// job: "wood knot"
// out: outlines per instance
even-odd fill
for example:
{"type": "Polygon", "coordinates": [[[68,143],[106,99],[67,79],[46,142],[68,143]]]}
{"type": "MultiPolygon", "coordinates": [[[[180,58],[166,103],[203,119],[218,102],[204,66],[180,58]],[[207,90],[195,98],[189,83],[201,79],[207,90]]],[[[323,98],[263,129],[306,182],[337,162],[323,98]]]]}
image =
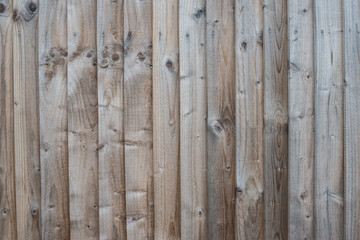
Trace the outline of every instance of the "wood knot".
{"type": "Polygon", "coordinates": [[[6,208],[4,208],[2,212],[3,212],[3,215],[7,215],[8,213],[8,209],[6,208]]]}
{"type": "Polygon", "coordinates": [[[219,120],[216,120],[212,122],[212,128],[214,133],[217,134],[221,134],[224,129],[224,127],[223,123],[219,120]]]}
{"type": "Polygon", "coordinates": [[[193,15],[196,21],[197,20],[201,18],[201,17],[204,13],[205,12],[203,8],[198,8],[194,14],[193,15]]]}
{"type": "Polygon", "coordinates": [[[307,193],[306,192],[302,192],[300,196],[300,197],[303,201],[307,196],[307,193]]]}
{"type": "Polygon", "coordinates": [[[119,60],[120,58],[120,56],[116,53],[112,54],[112,55],[111,59],[115,62],[119,60]]]}
{"type": "Polygon", "coordinates": [[[170,70],[174,69],[173,68],[173,62],[171,60],[167,60],[166,64],[164,65],[170,70]]]}
{"type": "Polygon", "coordinates": [[[246,51],[247,45],[247,44],[244,40],[241,44],[242,49],[245,51],[246,51]]]}
{"type": "Polygon", "coordinates": [[[37,10],[37,6],[34,2],[30,2],[32,3],[29,3],[28,8],[29,12],[31,13],[35,13],[37,10]]]}
{"type": "Polygon", "coordinates": [[[141,52],[140,51],[137,55],[137,57],[140,61],[144,61],[145,59],[145,55],[141,52]]]}
{"type": "Polygon", "coordinates": [[[17,10],[15,8],[13,11],[12,18],[14,21],[18,20],[19,17],[18,16],[17,10]]]}
{"type": "Polygon", "coordinates": [[[38,210],[34,208],[31,210],[31,215],[34,216],[38,215],[38,210]]]}
{"type": "Polygon", "coordinates": [[[243,192],[243,190],[241,188],[237,187],[236,188],[236,193],[240,196],[242,196],[243,192]]]}
{"type": "Polygon", "coordinates": [[[0,13],[4,13],[6,9],[5,5],[2,3],[0,3],[0,13]]]}

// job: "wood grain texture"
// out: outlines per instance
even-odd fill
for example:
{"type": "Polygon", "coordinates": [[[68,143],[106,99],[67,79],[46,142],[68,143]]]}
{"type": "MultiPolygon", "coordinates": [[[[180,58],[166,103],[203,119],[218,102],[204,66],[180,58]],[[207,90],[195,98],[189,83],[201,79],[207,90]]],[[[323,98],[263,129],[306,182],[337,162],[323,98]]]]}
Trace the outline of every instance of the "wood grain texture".
{"type": "Polygon", "coordinates": [[[12,68],[13,64],[12,53],[13,45],[12,41],[13,37],[12,12],[12,1],[4,0],[0,2],[0,62],[0,143],[0,236],[4,239],[16,239],[17,234],[16,219],[16,208],[15,183],[14,148],[14,111],[13,92],[14,94],[13,73],[12,68]]]}
{"type": "Polygon", "coordinates": [[[125,169],[124,146],[124,127],[123,123],[124,113],[124,74],[124,31],[123,24],[124,16],[123,1],[106,1],[98,0],[97,11],[97,38],[98,60],[98,99],[99,109],[98,113],[99,129],[99,171],[100,175],[99,184],[99,203],[100,239],[126,239],[126,214],[125,191],[125,169]]]}
{"type": "Polygon", "coordinates": [[[68,49],[69,53],[68,62],[68,124],[69,168],[70,202],[70,231],[72,239],[99,239],[99,196],[98,187],[99,183],[98,162],[98,105],[97,90],[96,43],[96,0],[68,0],[67,5],[67,25],[68,49]]]}
{"type": "MultiPolygon", "coordinates": [[[[294,1],[292,0],[288,2],[289,30],[289,115],[289,224],[289,239],[314,239],[313,231],[314,219],[314,151],[315,149],[314,134],[314,48],[313,33],[314,13],[312,0],[300,1],[294,1]]],[[[286,234],[283,238],[287,238],[286,234]]]]}
{"type": "Polygon", "coordinates": [[[206,68],[205,47],[206,33],[205,0],[179,0],[179,36],[180,58],[180,145],[181,199],[181,239],[207,239],[207,227],[206,223],[207,215],[207,187],[206,180],[207,176],[206,165],[206,146],[207,140],[206,115],[206,68]]]}
{"type": "Polygon", "coordinates": [[[360,19],[360,2],[356,0],[343,0],[344,28],[344,48],[345,80],[345,173],[346,175],[345,182],[345,239],[347,240],[360,238],[360,187],[360,164],[359,160],[360,156],[360,127],[359,123],[360,111],[360,98],[359,94],[360,90],[360,19]]]}
{"type": "MultiPolygon", "coordinates": [[[[342,1],[329,0],[327,1],[322,0],[320,1],[314,1],[315,5],[315,51],[314,55],[315,59],[316,84],[315,91],[315,170],[315,176],[314,183],[309,173],[310,169],[306,169],[305,177],[307,187],[303,189],[311,190],[311,186],[315,184],[315,220],[315,239],[343,239],[344,235],[344,216],[343,212],[344,190],[344,132],[344,127],[343,94],[343,28],[342,1]]],[[[308,225],[307,229],[312,230],[313,220],[312,210],[308,209],[307,213],[303,212],[304,223],[307,215],[310,216],[306,224],[308,225]]],[[[313,207],[309,204],[306,208],[313,207]]],[[[310,80],[312,74],[308,74],[310,80]]],[[[312,33],[310,29],[308,35],[312,33]]],[[[307,58],[304,62],[309,62],[307,58]]],[[[311,142],[308,147],[312,147],[311,142]]],[[[299,228],[299,232],[304,230],[299,228]]],[[[308,25],[313,21],[309,21],[308,25]]],[[[301,21],[303,26],[304,21],[301,21]]]]}
{"type": "Polygon", "coordinates": [[[153,114],[154,138],[154,195],[155,217],[155,224],[154,235],[155,239],[180,239],[180,131],[180,118],[179,114],[180,102],[179,93],[180,89],[179,78],[179,57],[178,28],[178,0],[154,0],[153,3],[153,65],[153,86],[154,110],[153,114]]]}
{"type": "Polygon", "coordinates": [[[69,202],[68,160],[67,107],[67,12],[66,1],[46,0],[39,0],[39,7],[39,86],[40,131],[41,186],[41,205],[42,239],[69,239],[70,235],[69,202]]]}
{"type": "Polygon", "coordinates": [[[235,22],[236,84],[236,210],[235,233],[236,239],[264,239],[264,182],[264,129],[263,116],[264,112],[263,105],[264,80],[263,73],[263,5],[261,0],[251,1],[253,0],[236,0],[235,22]]]}
{"type": "Polygon", "coordinates": [[[287,17],[287,0],[265,0],[264,3],[264,121],[265,127],[264,138],[265,184],[265,226],[266,238],[277,239],[286,239],[288,234],[288,132],[288,50],[287,17]]]}
{"type": "Polygon", "coordinates": [[[17,235],[18,239],[41,239],[41,212],[40,214],[41,202],[40,161],[39,127],[38,88],[39,83],[38,78],[38,56],[37,52],[38,44],[38,2],[27,0],[13,0],[13,61],[13,66],[14,88],[14,126],[16,190],[17,235]]]}
{"type": "Polygon", "coordinates": [[[207,118],[207,180],[208,218],[207,229],[208,239],[234,239],[235,207],[235,158],[236,154],[235,143],[235,68],[234,38],[235,0],[230,0],[218,1],[216,0],[206,0],[206,43],[207,97],[207,118]]]}
{"type": "Polygon", "coordinates": [[[126,205],[127,227],[127,239],[153,239],[154,233],[154,214],[153,193],[154,189],[153,182],[153,159],[152,152],[153,144],[152,140],[153,136],[152,107],[152,0],[125,0],[124,4],[124,36],[126,36],[124,47],[125,66],[124,85],[125,92],[124,97],[125,160],[126,182],[126,205]]]}

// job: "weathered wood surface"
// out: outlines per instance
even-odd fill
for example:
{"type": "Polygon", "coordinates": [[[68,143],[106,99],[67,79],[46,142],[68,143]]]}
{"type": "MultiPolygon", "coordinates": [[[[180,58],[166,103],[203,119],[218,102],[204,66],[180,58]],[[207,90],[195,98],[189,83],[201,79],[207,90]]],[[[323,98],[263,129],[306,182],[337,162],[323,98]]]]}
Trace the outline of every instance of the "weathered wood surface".
{"type": "Polygon", "coordinates": [[[152,107],[152,0],[147,0],[142,1],[124,0],[124,38],[125,36],[124,49],[125,66],[124,73],[124,123],[126,194],[127,239],[152,239],[154,234],[153,187],[153,161],[152,152],[153,144],[152,140],[153,136],[152,107]]]}
{"type": "Polygon", "coordinates": [[[16,204],[17,226],[17,239],[41,239],[41,203],[40,160],[39,122],[38,73],[38,56],[37,52],[38,48],[38,1],[22,0],[14,0],[13,3],[13,63],[13,67],[14,89],[14,141],[16,184],[16,204]]]}
{"type": "Polygon", "coordinates": [[[207,191],[206,180],[207,176],[206,165],[206,115],[206,62],[205,53],[206,23],[205,0],[179,0],[179,38],[180,60],[180,161],[181,183],[181,239],[207,239],[206,223],[207,215],[207,205],[206,201],[207,191]]]}
{"type": "Polygon", "coordinates": [[[360,183],[360,164],[359,160],[360,156],[360,128],[359,124],[360,108],[360,98],[359,94],[360,90],[360,8],[360,2],[356,0],[343,0],[344,39],[345,89],[345,175],[345,239],[347,240],[360,238],[360,191],[359,187],[360,183]]]}
{"type": "Polygon", "coordinates": [[[98,187],[99,183],[98,162],[98,113],[97,84],[96,31],[96,0],[67,0],[67,7],[68,67],[68,134],[69,158],[70,214],[70,231],[72,239],[98,239],[99,235],[99,196],[98,187]]]}
{"type": "Polygon", "coordinates": [[[69,239],[70,235],[69,216],[69,208],[68,155],[68,141],[67,88],[67,10],[66,1],[46,0],[39,0],[39,49],[38,54],[39,58],[39,95],[40,129],[40,148],[41,170],[41,207],[42,239],[69,239]]]}
{"type": "Polygon", "coordinates": [[[313,25],[314,17],[313,0],[297,1],[288,1],[289,37],[289,141],[289,234],[288,238],[285,233],[281,235],[281,239],[315,239],[314,238],[313,232],[314,228],[314,150],[315,152],[314,132],[314,59],[313,25]]]}
{"type": "Polygon", "coordinates": [[[98,67],[98,103],[99,145],[98,149],[99,165],[99,223],[100,239],[126,239],[126,213],[125,190],[125,168],[124,145],[124,125],[123,121],[124,117],[123,113],[124,107],[124,47],[124,31],[123,24],[124,16],[123,1],[106,1],[98,0],[97,9],[97,45],[98,67]]]}
{"type": "Polygon", "coordinates": [[[264,161],[265,183],[264,187],[265,191],[265,238],[276,239],[286,239],[288,234],[288,132],[288,35],[287,26],[287,0],[265,0],[264,3],[264,122],[265,126],[264,135],[264,161]]]}
{"type": "Polygon", "coordinates": [[[206,0],[206,66],[207,96],[212,96],[207,98],[207,197],[208,201],[207,204],[208,214],[207,229],[208,239],[234,239],[235,197],[235,158],[236,154],[235,143],[235,77],[234,30],[234,14],[235,0],[229,0],[219,1],[215,0],[206,0]]]}
{"type": "Polygon", "coordinates": [[[258,0],[257,1],[247,0],[246,1],[236,0],[235,18],[236,87],[236,212],[235,233],[236,239],[263,239],[264,237],[264,172],[264,153],[263,92],[264,81],[263,74],[263,10],[262,1],[258,0]],[[247,24],[250,22],[254,24],[247,24]]]}
{"type": "Polygon", "coordinates": [[[16,239],[17,232],[16,219],[15,175],[14,156],[14,95],[12,55],[13,46],[12,1],[8,0],[0,1],[0,84],[0,236],[5,239],[16,239]]]}
{"type": "Polygon", "coordinates": [[[154,166],[154,202],[155,210],[154,235],[155,239],[180,239],[180,144],[180,118],[179,114],[180,100],[179,93],[180,89],[179,78],[179,58],[178,25],[178,0],[153,0],[153,97],[154,101],[153,122],[154,130],[153,134],[154,146],[153,162],[154,166]]]}
{"type": "Polygon", "coordinates": [[[359,34],[360,0],[221,0],[0,0],[0,239],[319,239],[359,239],[360,221],[360,177],[358,128],[360,80],[359,34]]]}
{"type": "MultiPolygon", "coordinates": [[[[342,1],[332,0],[322,1],[314,1],[315,5],[315,51],[314,55],[315,63],[314,67],[316,72],[315,101],[315,174],[314,184],[310,176],[306,176],[307,190],[311,190],[311,186],[315,184],[314,206],[309,205],[307,208],[314,207],[315,212],[311,215],[312,209],[307,213],[303,212],[303,219],[310,215],[309,220],[307,220],[308,238],[310,238],[312,229],[312,225],[314,225],[314,239],[344,239],[344,204],[344,133],[343,129],[344,124],[343,97],[344,84],[343,51],[343,28],[342,1]],[[314,216],[315,215],[315,221],[312,220],[314,216]]],[[[312,5],[312,0],[308,5],[312,5]]],[[[304,230],[299,228],[299,232],[304,230]]]]}

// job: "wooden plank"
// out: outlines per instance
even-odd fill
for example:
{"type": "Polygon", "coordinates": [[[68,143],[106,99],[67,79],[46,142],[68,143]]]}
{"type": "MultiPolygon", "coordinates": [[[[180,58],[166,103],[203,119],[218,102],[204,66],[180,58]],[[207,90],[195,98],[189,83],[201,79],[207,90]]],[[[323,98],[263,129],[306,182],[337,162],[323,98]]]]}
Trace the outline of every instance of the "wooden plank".
{"type": "Polygon", "coordinates": [[[125,0],[124,5],[124,36],[126,36],[124,47],[125,66],[124,73],[124,113],[125,157],[126,196],[127,236],[128,239],[152,239],[154,230],[153,177],[152,135],[153,130],[152,113],[152,0],[135,1],[131,0],[125,0]]]}
{"type": "MultiPolygon", "coordinates": [[[[316,74],[315,99],[315,191],[315,220],[315,234],[315,239],[344,239],[344,216],[343,211],[344,189],[344,161],[343,134],[344,130],[343,91],[343,28],[342,1],[334,0],[323,0],[319,1],[314,1],[315,5],[315,70],[316,74]]],[[[305,203],[306,209],[302,214],[303,222],[307,222],[307,229],[312,230],[313,221],[312,204],[305,203]],[[310,219],[306,220],[307,215],[310,219]]],[[[311,174],[312,169],[304,168],[304,177],[307,186],[303,189],[309,191],[312,189],[311,174]]],[[[303,41],[310,42],[313,38],[309,35],[314,31],[310,29],[304,34],[308,37],[303,41]]],[[[312,74],[303,73],[304,77],[308,75],[312,82],[312,74]]],[[[309,57],[303,61],[309,64],[311,58],[309,57]]],[[[304,20],[301,20],[298,24],[304,26],[304,20]]],[[[309,20],[308,25],[311,26],[313,20],[309,20]]],[[[309,142],[309,147],[313,148],[313,144],[309,142]]],[[[309,1],[310,9],[313,1],[309,1]]],[[[299,232],[304,230],[299,228],[299,232]]],[[[305,6],[303,11],[308,8],[305,6]]]]}
{"type": "Polygon", "coordinates": [[[96,0],[68,0],[67,9],[68,14],[67,29],[69,58],[68,63],[68,114],[69,168],[70,202],[70,233],[72,239],[99,239],[98,182],[99,177],[98,168],[98,114],[96,52],[96,0]]]}
{"type": "Polygon", "coordinates": [[[12,55],[12,39],[13,34],[12,15],[12,1],[8,0],[0,1],[0,74],[0,212],[0,236],[5,239],[16,239],[16,211],[15,186],[14,145],[14,117],[13,86],[12,55]]]}
{"type": "Polygon", "coordinates": [[[179,91],[180,87],[179,80],[179,54],[178,31],[178,0],[154,0],[153,5],[153,43],[154,47],[153,54],[153,81],[154,113],[153,117],[154,133],[154,190],[155,224],[154,235],[155,239],[180,239],[180,153],[179,149],[180,133],[180,121],[179,110],[180,104],[179,91]]]}
{"type": "Polygon", "coordinates": [[[359,94],[360,90],[360,20],[360,2],[357,0],[343,0],[344,32],[345,87],[345,172],[346,176],[345,181],[345,240],[356,239],[360,239],[360,191],[359,187],[360,183],[360,164],[359,160],[360,156],[360,125],[359,121],[360,113],[360,98],[359,94]]]}
{"type": "Polygon", "coordinates": [[[206,134],[207,130],[206,125],[206,110],[207,106],[206,97],[206,70],[205,47],[206,33],[205,0],[179,0],[179,31],[180,65],[180,141],[181,203],[181,239],[207,239],[206,223],[207,215],[207,207],[206,198],[207,194],[206,173],[206,134]]]}
{"type": "Polygon", "coordinates": [[[265,181],[265,238],[278,239],[287,239],[288,231],[288,149],[288,61],[287,6],[287,0],[265,0],[264,3],[264,122],[265,126],[264,141],[265,181]]]}
{"type": "Polygon", "coordinates": [[[98,0],[97,11],[97,38],[98,60],[99,65],[98,70],[98,96],[99,110],[98,114],[99,128],[99,170],[100,174],[99,185],[99,199],[100,235],[100,239],[126,239],[126,216],[125,193],[125,170],[124,147],[123,110],[124,84],[123,80],[124,66],[124,52],[123,5],[123,1],[104,1],[98,0]]]}
{"type": "Polygon", "coordinates": [[[38,1],[24,0],[13,0],[13,59],[13,63],[14,91],[14,140],[16,183],[16,203],[17,225],[17,235],[18,239],[37,239],[41,238],[41,215],[40,211],[41,199],[40,164],[39,123],[38,92],[38,60],[37,47],[38,1]]]}
{"type": "Polygon", "coordinates": [[[38,52],[39,56],[39,97],[40,119],[40,148],[41,170],[41,199],[42,239],[69,239],[70,235],[69,218],[69,206],[68,202],[69,196],[68,169],[67,98],[67,33],[66,22],[67,20],[66,1],[46,0],[40,0],[39,5],[39,48],[38,52]]]}
{"type": "Polygon", "coordinates": [[[253,0],[236,0],[235,17],[236,15],[235,24],[236,82],[236,212],[235,233],[236,239],[264,239],[264,169],[264,129],[263,116],[264,112],[263,107],[263,88],[264,84],[263,69],[263,4],[261,0],[251,1],[253,0]]]}
{"type": "Polygon", "coordinates": [[[234,40],[235,0],[229,0],[219,1],[215,0],[207,0],[206,24],[206,44],[207,94],[208,98],[207,105],[207,163],[208,177],[207,175],[208,218],[207,229],[208,239],[234,239],[235,207],[235,158],[236,154],[235,143],[235,66],[234,40]]]}
{"type": "Polygon", "coordinates": [[[289,28],[289,119],[289,224],[289,239],[299,238],[304,239],[314,239],[313,233],[314,217],[314,112],[314,63],[313,16],[313,0],[300,1],[292,0],[288,2],[289,28]]]}

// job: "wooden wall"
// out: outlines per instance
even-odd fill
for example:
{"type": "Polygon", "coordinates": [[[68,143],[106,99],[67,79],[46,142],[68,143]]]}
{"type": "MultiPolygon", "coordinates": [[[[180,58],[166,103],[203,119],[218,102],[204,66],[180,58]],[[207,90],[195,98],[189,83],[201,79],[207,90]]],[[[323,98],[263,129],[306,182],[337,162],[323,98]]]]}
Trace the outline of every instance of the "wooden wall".
{"type": "Polygon", "coordinates": [[[121,239],[211,239],[254,239],[337,239],[360,240],[360,0],[63,0],[0,0],[0,240],[121,239]]]}

